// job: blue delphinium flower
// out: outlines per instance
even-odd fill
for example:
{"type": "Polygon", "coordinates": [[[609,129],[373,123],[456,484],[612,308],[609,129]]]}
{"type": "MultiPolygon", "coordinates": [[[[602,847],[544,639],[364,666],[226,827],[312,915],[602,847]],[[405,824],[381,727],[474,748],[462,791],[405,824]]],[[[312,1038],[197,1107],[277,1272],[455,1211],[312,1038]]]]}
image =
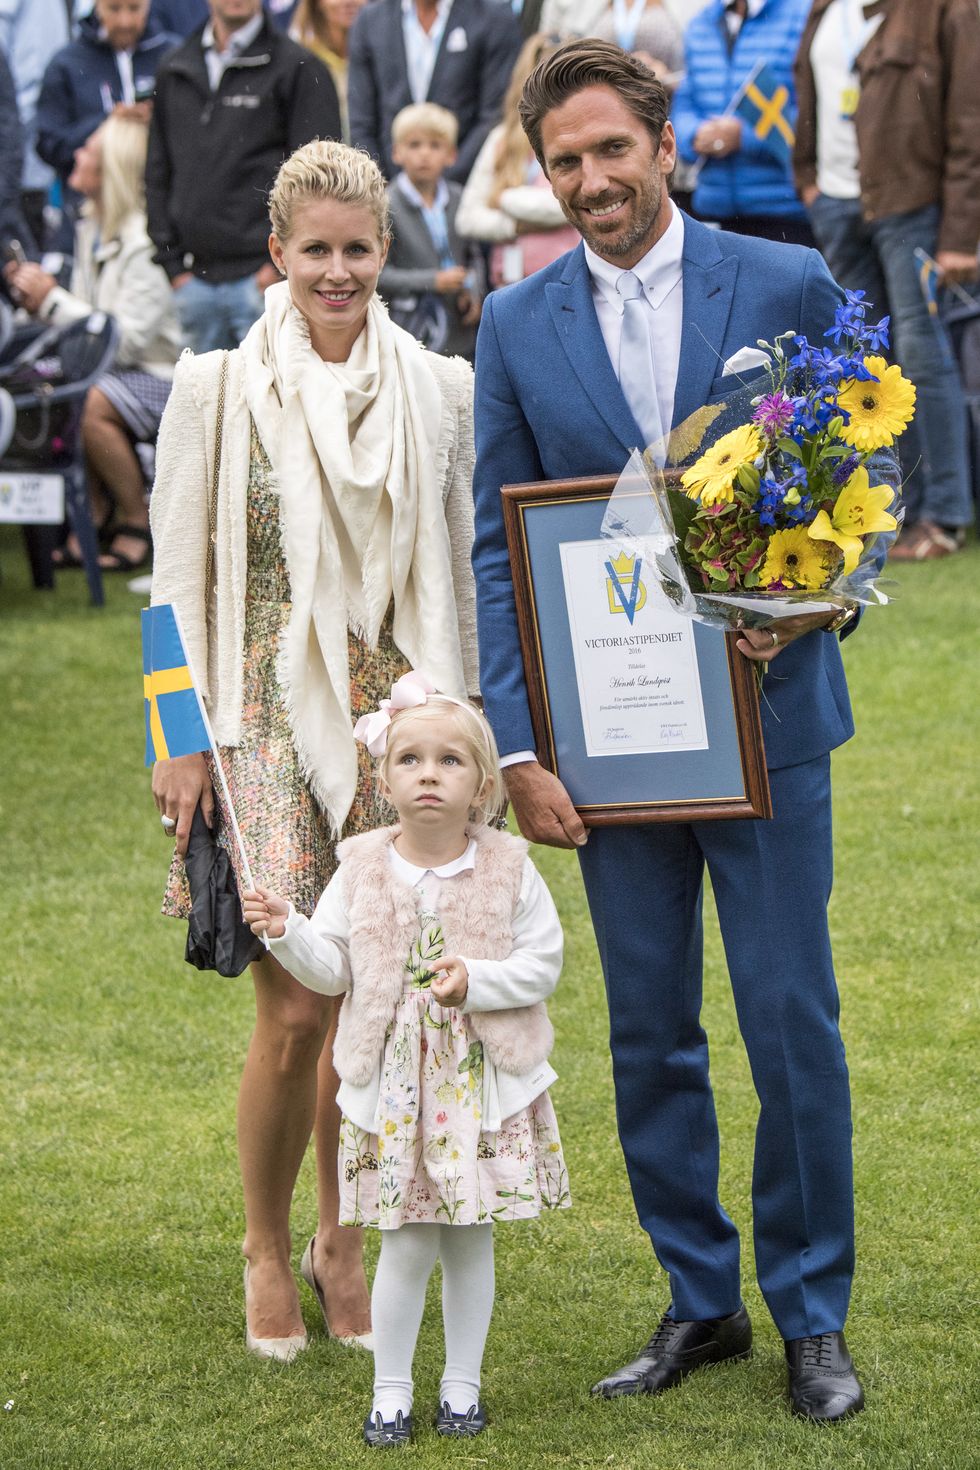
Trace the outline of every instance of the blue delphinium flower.
{"type": "Polygon", "coordinates": [[[797,505],[786,508],[786,517],[788,525],[793,526],[809,522],[813,517],[814,506],[811,496],[807,493],[801,499],[797,505]]]}
{"type": "Polygon", "coordinates": [[[797,442],[801,442],[804,435],[820,433],[839,412],[834,398],[828,399],[818,394],[800,395],[793,400],[795,412],[793,422],[788,432],[797,442]]]}
{"type": "Polygon", "coordinates": [[[775,526],[775,513],[783,504],[784,488],[772,476],[767,476],[761,481],[759,498],[754,508],[762,525],[775,526]]]}
{"type": "Polygon", "coordinates": [[[862,336],[862,343],[864,350],[870,353],[877,353],[881,350],[889,348],[890,338],[890,316],[886,315],[875,325],[867,325],[862,336]]]}

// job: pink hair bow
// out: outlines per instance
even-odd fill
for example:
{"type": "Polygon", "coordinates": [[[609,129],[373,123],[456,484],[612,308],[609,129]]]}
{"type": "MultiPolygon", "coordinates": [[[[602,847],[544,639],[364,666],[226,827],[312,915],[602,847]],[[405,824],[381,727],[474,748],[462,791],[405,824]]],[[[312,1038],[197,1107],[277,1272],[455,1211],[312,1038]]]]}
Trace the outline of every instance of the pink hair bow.
{"type": "Polygon", "coordinates": [[[361,716],[355,724],[353,732],[355,738],[363,743],[373,757],[378,758],[385,753],[389,728],[394,711],[425,705],[429,695],[436,693],[436,688],[424,674],[418,671],[410,671],[398,679],[392,686],[390,698],[381,700],[377,711],[361,716]]]}

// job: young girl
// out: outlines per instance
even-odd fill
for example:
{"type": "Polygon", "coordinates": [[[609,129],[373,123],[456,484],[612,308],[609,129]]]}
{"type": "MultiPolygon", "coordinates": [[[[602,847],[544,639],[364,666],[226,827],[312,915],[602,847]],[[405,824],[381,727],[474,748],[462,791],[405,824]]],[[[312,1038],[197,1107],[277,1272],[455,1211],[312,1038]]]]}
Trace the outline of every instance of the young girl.
{"type": "Polygon", "coordinates": [[[519,839],[485,825],[501,809],[502,783],[493,735],[475,707],[437,694],[424,676],[413,672],[398,680],[380,710],[359,720],[354,733],[379,760],[380,787],[397,811],[399,825],[350,838],[339,847],[340,865],[309,920],[264,888],[245,894],[245,914],[255,933],[268,935],[273,953],[304,985],[328,995],[345,993],[334,1052],[343,1116],[339,1162],[342,1225],[380,1227],[382,1244],[372,1297],[375,1368],[374,1398],[363,1432],[369,1446],[408,1442],[411,1432],[412,1364],[429,1275],[441,1259],[446,1357],[435,1428],[446,1436],[475,1436],[487,1422],[479,1396],[482,1357],[494,1299],[493,1222],[531,1218],[570,1202],[557,1125],[547,1089],[556,1075],[546,1060],[554,1037],[542,1002],[558,982],[563,938],[553,901],[519,839]]]}

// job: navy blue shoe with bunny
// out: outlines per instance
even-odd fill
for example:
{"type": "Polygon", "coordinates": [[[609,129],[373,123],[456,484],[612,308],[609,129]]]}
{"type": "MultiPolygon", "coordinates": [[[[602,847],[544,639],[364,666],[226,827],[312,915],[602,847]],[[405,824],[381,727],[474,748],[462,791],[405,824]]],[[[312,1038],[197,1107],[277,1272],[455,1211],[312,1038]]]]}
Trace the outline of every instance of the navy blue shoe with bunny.
{"type": "Polygon", "coordinates": [[[472,1405],[465,1413],[457,1414],[452,1411],[448,1402],[442,1402],[435,1420],[435,1427],[438,1434],[445,1437],[464,1438],[474,1437],[482,1432],[486,1426],[486,1412],[482,1403],[472,1405]]]}
{"type": "Polygon", "coordinates": [[[412,1425],[411,1414],[404,1414],[398,1409],[392,1421],[385,1421],[380,1411],[367,1415],[363,1427],[363,1437],[366,1444],[371,1447],[388,1447],[408,1444],[411,1438],[412,1425]]]}

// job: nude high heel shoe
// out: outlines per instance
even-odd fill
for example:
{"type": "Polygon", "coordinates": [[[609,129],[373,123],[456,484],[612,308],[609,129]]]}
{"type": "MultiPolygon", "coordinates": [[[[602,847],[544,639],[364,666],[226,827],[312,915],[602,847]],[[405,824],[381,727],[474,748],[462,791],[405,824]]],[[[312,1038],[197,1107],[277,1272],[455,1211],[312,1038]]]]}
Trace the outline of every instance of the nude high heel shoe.
{"type": "Polygon", "coordinates": [[[246,1310],[245,1333],[245,1343],[247,1352],[260,1359],[289,1363],[308,1346],[308,1337],[306,1331],[283,1338],[256,1338],[251,1332],[248,1325],[247,1310],[247,1302],[249,1267],[247,1261],[244,1268],[244,1287],[246,1310]]]}
{"type": "Polygon", "coordinates": [[[314,1236],[310,1240],[303,1255],[300,1268],[302,1277],[314,1293],[320,1306],[325,1326],[329,1336],[343,1345],[373,1351],[374,1342],[373,1333],[337,1335],[333,1332],[329,1322],[325,1295],[315,1277],[313,1269],[313,1254],[314,1236]]]}

